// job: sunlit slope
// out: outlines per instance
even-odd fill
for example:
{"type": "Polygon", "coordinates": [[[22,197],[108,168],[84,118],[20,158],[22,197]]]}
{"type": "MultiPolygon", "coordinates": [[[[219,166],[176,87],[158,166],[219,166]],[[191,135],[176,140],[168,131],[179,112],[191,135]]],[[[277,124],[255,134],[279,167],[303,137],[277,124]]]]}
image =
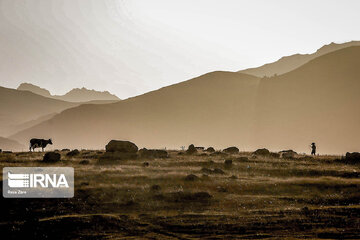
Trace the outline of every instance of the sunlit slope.
{"type": "Polygon", "coordinates": [[[360,47],[349,47],[320,57],[289,73],[268,79],[262,79],[259,88],[257,103],[257,110],[255,115],[257,130],[256,139],[252,142],[274,148],[296,148],[303,151],[309,151],[307,146],[312,142],[319,143],[318,151],[325,153],[338,153],[348,151],[359,151],[360,143],[360,47]]]}
{"type": "Polygon", "coordinates": [[[289,56],[284,57],[275,62],[263,65],[259,67],[246,69],[238,72],[240,72],[260,77],[268,76],[269,77],[275,75],[275,74],[280,75],[291,71],[316,58],[328,53],[352,46],[360,46],[360,41],[353,41],[349,42],[340,44],[332,43],[324,46],[319,49],[314,53],[310,54],[296,54],[289,56]]]}
{"type": "Polygon", "coordinates": [[[32,137],[52,137],[57,147],[103,148],[108,140],[115,138],[132,140],[141,146],[152,147],[178,147],[192,143],[204,145],[214,145],[221,147],[231,144],[236,144],[248,147],[247,140],[251,132],[256,91],[260,79],[245,74],[226,72],[213,72],[194,79],[167,87],[136,97],[112,104],[100,105],[85,105],[67,110],[48,121],[12,136],[22,142],[32,137]]]}
{"type": "Polygon", "coordinates": [[[308,147],[311,142],[317,142],[319,153],[343,153],[347,151],[358,151],[360,140],[360,47],[349,47],[319,57],[289,73],[274,78],[260,79],[246,74],[226,72],[215,72],[117,103],[100,105],[84,105],[64,111],[53,118],[37,126],[18,133],[13,137],[22,143],[33,137],[53,138],[56,147],[103,148],[110,139],[127,139],[135,142],[140,146],[160,148],[164,147],[171,148],[185,146],[191,143],[219,148],[236,145],[243,150],[251,150],[261,147],[265,147],[275,150],[292,149],[302,152],[309,151],[308,147]]]}
{"type": "Polygon", "coordinates": [[[65,109],[75,106],[79,105],[79,104],[62,101],[44,97],[33,93],[28,91],[22,91],[1,87],[0,88],[0,136],[6,136],[12,133],[17,130],[17,125],[22,124],[38,119],[47,115],[60,112],[65,109]]]}

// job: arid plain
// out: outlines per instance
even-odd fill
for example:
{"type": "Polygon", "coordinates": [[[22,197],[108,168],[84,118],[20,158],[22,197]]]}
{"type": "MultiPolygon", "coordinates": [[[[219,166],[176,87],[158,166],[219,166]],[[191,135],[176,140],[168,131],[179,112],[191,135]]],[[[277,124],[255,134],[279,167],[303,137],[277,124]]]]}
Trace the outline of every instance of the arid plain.
{"type": "Polygon", "coordinates": [[[75,168],[75,197],[68,199],[9,199],[1,198],[1,210],[0,229],[2,233],[15,238],[23,236],[40,239],[179,239],[263,239],[303,238],[316,239],[357,239],[360,235],[360,206],[359,179],[360,171],[359,164],[348,164],[339,156],[315,156],[297,155],[296,158],[281,158],[276,154],[263,156],[247,152],[231,154],[221,152],[209,153],[201,150],[193,154],[188,154],[184,151],[168,151],[169,156],[165,158],[140,157],[132,160],[104,161],[104,151],[91,151],[83,150],[72,155],[67,151],[59,151],[62,161],[55,163],[46,163],[42,161],[44,153],[36,152],[1,153],[0,158],[0,167],[21,166],[69,166],[75,168]]]}

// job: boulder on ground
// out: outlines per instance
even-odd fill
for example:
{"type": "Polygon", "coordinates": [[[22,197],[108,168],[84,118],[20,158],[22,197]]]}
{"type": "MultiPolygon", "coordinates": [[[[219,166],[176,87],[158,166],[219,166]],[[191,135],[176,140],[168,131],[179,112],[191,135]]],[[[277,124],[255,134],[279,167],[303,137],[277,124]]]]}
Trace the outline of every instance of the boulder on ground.
{"type": "Polygon", "coordinates": [[[268,149],[264,148],[260,149],[258,149],[252,153],[255,155],[262,156],[266,156],[270,155],[270,151],[268,149]]]}
{"type": "Polygon", "coordinates": [[[129,141],[113,140],[112,140],[105,146],[106,152],[114,152],[131,153],[135,153],[138,151],[138,147],[133,143],[129,141]]]}
{"type": "Polygon", "coordinates": [[[347,152],[345,157],[345,161],[351,163],[360,163],[360,153],[358,152],[351,152],[353,153],[347,152]]]}
{"type": "Polygon", "coordinates": [[[79,164],[86,165],[90,163],[90,161],[88,160],[81,160],[79,163],[79,164]]]}
{"type": "Polygon", "coordinates": [[[193,154],[197,152],[197,150],[193,144],[192,144],[190,145],[189,145],[188,149],[186,151],[187,154],[193,154]]]}
{"type": "Polygon", "coordinates": [[[205,151],[210,153],[214,153],[215,151],[216,150],[212,147],[208,147],[205,151]]]}
{"type": "Polygon", "coordinates": [[[80,151],[77,149],[75,149],[71,151],[66,154],[66,156],[72,157],[80,154],[80,151]]]}
{"type": "Polygon", "coordinates": [[[150,149],[149,149],[144,148],[139,150],[139,154],[141,158],[168,158],[168,152],[166,150],[150,149]]]}
{"type": "Polygon", "coordinates": [[[100,158],[101,161],[114,160],[126,160],[135,159],[137,158],[137,154],[138,148],[135,144],[129,141],[113,140],[111,140],[106,146],[106,151],[100,158]]]}
{"type": "Polygon", "coordinates": [[[191,175],[187,175],[185,178],[186,181],[194,181],[199,179],[200,178],[193,174],[189,174],[191,175]]]}
{"type": "Polygon", "coordinates": [[[70,149],[65,148],[61,150],[63,152],[70,151],[70,149]]]}
{"type": "Polygon", "coordinates": [[[295,151],[291,150],[284,150],[279,152],[281,157],[282,158],[286,158],[290,159],[295,158],[295,157],[297,154],[295,151]]]}
{"type": "Polygon", "coordinates": [[[48,152],[44,155],[43,160],[43,162],[56,162],[60,161],[61,155],[59,153],[53,152],[48,152]]]}
{"type": "Polygon", "coordinates": [[[224,162],[225,165],[230,166],[231,166],[233,162],[232,159],[226,159],[224,162]]]}
{"type": "Polygon", "coordinates": [[[223,150],[223,152],[231,154],[235,154],[239,153],[239,149],[238,148],[233,146],[234,147],[229,147],[223,150]]]}

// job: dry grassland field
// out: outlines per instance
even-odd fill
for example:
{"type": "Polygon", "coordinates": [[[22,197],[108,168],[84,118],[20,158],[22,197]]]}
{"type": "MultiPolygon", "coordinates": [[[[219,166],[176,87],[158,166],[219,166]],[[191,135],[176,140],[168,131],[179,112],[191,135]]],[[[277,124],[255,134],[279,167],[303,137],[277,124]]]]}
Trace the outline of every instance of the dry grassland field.
{"type": "Polygon", "coordinates": [[[220,153],[211,154],[201,151],[191,155],[181,151],[168,151],[169,158],[140,158],[132,160],[99,161],[105,151],[91,151],[83,150],[75,156],[67,156],[68,151],[60,151],[62,161],[55,163],[42,163],[44,153],[36,152],[0,153],[0,167],[20,167],[46,166],[75,167],[75,197],[67,199],[13,199],[1,198],[0,233],[8,239],[19,239],[23,237],[30,239],[192,239],[295,239],[299,238],[318,239],[360,239],[360,178],[360,164],[346,164],[337,156],[319,156],[313,157],[301,155],[294,159],[286,159],[275,156],[256,156],[251,153],[228,154],[220,153]]]}

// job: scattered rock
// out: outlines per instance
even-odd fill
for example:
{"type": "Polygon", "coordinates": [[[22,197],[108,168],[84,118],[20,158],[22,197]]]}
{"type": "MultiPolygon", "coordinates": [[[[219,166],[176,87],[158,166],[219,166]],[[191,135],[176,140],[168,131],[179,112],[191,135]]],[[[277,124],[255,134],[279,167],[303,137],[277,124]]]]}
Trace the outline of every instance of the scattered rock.
{"type": "Polygon", "coordinates": [[[260,149],[258,149],[252,153],[255,155],[262,156],[266,156],[270,155],[270,151],[268,149],[264,148],[260,149]]]}
{"type": "Polygon", "coordinates": [[[284,150],[279,152],[281,157],[282,158],[286,158],[290,159],[295,158],[295,157],[297,154],[295,151],[291,150],[284,150]]]}
{"type": "Polygon", "coordinates": [[[234,147],[229,147],[223,150],[223,152],[231,154],[238,154],[239,153],[239,149],[238,148],[233,146],[234,147]]]}
{"type": "Polygon", "coordinates": [[[224,162],[225,165],[227,166],[231,166],[233,162],[232,159],[226,159],[224,162]]]}
{"type": "Polygon", "coordinates": [[[345,156],[345,161],[349,163],[360,163],[360,153],[358,152],[351,152],[353,153],[347,152],[345,156]]]}
{"type": "Polygon", "coordinates": [[[105,146],[106,152],[113,152],[130,153],[135,153],[138,151],[138,147],[133,143],[129,141],[113,140],[112,140],[105,146]]]}
{"type": "Polygon", "coordinates": [[[186,151],[187,154],[193,154],[197,153],[197,150],[193,144],[192,144],[190,145],[189,145],[188,149],[186,151]]]}
{"type": "Polygon", "coordinates": [[[75,150],[70,151],[65,155],[71,157],[81,154],[79,153],[81,152],[77,149],[73,149],[75,150]]]}
{"type": "Polygon", "coordinates": [[[149,149],[144,148],[139,150],[139,154],[141,158],[168,158],[168,152],[166,150],[150,149],[149,149]]]}
{"type": "Polygon", "coordinates": [[[141,165],[144,167],[149,167],[149,163],[147,162],[145,162],[141,165]]]}
{"type": "Polygon", "coordinates": [[[188,175],[185,177],[186,182],[187,181],[194,181],[199,179],[196,175],[192,174],[188,175]]]}
{"type": "Polygon", "coordinates": [[[234,175],[233,175],[229,178],[232,179],[238,179],[238,177],[234,175]]]}
{"type": "Polygon", "coordinates": [[[83,160],[79,162],[79,164],[86,165],[90,163],[90,161],[88,160],[83,160]]]}
{"type": "Polygon", "coordinates": [[[222,193],[227,192],[227,189],[221,186],[217,186],[217,191],[220,192],[224,192],[222,193]]]}
{"type": "Polygon", "coordinates": [[[205,151],[210,153],[214,153],[215,151],[216,150],[212,147],[208,147],[205,151]]]}
{"type": "Polygon", "coordinates": [[[101,162],[102,161],[111,160],[122,160],[135,159],[137,158],[137,154],[138,148],[134,143],[128,141],[112,140],[106,145],[106,151],[104,155],[100,157],[101,162]]]}
{"type": "Polygon", "coordinates": [[[43,162],[50,162],[48,163],[56,162],[60,161],[61,155],[59,153],[53,152],[48,152],[44,155],[43,160],[43,162]]]}
{"type": "Polygon", "coordinates": [[[204,150],[206,148],[202,147],[194,147],[198,150],[204,150]]]}

